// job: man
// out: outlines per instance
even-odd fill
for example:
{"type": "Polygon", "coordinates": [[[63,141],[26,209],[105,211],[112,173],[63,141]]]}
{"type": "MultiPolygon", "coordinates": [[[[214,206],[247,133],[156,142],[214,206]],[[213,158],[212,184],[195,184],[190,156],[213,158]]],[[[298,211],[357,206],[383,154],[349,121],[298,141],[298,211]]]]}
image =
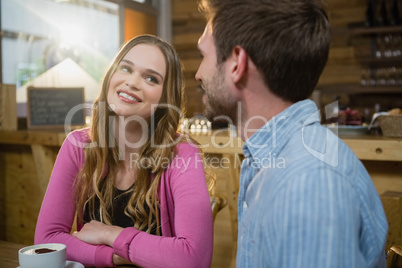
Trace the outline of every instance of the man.
{"type": "Polygon", "coordinates": [[[360,267],[385,267],[385,244],[388,226],[379,196],[365,168],[352,151],[336,136],[320,124],[319,113],[314,103],[308,99],[316,85],[328,58],[330,39],[330,27],[326,13],[318,0],[204,0],[200,5],[208,20],[204,33],[200,38],[198,46],[203,58],[196,75],[205,93],[206,116],[211,120],[217,117],[227,116],[236,126],[245,143],[243,149],[245,159],[242,165],[238,204],[238,219],[239,223],[237,261],[237,267],[360,267]]]}

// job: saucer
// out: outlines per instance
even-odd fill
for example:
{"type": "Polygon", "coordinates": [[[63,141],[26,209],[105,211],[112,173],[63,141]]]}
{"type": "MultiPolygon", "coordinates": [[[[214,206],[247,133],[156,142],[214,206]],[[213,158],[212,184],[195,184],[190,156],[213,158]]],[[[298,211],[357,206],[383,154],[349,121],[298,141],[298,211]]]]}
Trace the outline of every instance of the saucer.
{"type": "Polygon", "coordinates": [[[67,260],[64,268],[84,268],[84,265],[78,262],[73,261],[69,261],[67,260]]]}
{"type": "MultiPolygon", "coordinates": [[[[73,261],[69,261],[67,260],[65,264],[64,268],[84,268],[84,265],[80,263],[73,261]]],[[[16,267],[19,268],[20,268],[20,266],[16,267]]]]}

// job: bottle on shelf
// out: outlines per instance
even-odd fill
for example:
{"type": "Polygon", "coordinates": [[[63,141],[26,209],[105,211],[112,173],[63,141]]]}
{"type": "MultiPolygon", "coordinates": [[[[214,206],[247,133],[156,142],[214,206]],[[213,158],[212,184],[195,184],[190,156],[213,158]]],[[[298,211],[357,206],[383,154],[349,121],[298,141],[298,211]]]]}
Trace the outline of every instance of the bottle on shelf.
{"type": "Polygon", "coordinates": [[[365,26],[368,27],[373,27],[374,25],[374,16],[375,10],[374,1],[372,0],[367,0],[367,6],[365,20],[365,26]]]}
{"type": "Polygon", "coordinates": [[[400,23],[400,16],[398,4],[398,0],[393,0],[392,8],[391,10],[390,25],[399,25],[400,23]]]}
{"type": "Polygon", "coordinates": [[[385,0],[381,0],[379,11],[379,15],[377,21],[378,26],[385,26],[389,25],[388,14],[388,13],[385,0]]]}

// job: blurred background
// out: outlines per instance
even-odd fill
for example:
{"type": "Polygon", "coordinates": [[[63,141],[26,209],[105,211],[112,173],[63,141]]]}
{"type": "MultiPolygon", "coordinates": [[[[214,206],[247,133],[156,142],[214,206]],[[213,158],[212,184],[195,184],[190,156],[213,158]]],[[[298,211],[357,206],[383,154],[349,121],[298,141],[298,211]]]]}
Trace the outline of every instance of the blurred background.
{"type": "MultiPolygon", "coordinates": [[[[0,0],[0,85],[13,85],[7,90],[14,91],[18,109],[18,130],[27,129],[27,87],[84,87],[85,102],[91,103],[99,91],[99,84],[106,69],[121,46],[125,41],[139,34],[157,34],[174,45],[184,66],[187,120],[181,122],[184,128],[199,130],[200,135],[206,131],[205,139],[209,139],[211,125],[202,119],[203,110],[202,93],[194,77],[201,60],[197,47],[197,42],[205,27],[205,19],[198,10],[198,0],[0,0]]],[[[311,97],[322,111],[322,123],[329,124],[363,126],[369,123],[374,113],[383,112],[402,107],[402,27],[401,22],[402,0],[323,0],[332,26],[331,46],[328,62],[314,92],[311,97]]],[[[62,139],[54,132],[38,133],[13,132],[7,137],[7,130],[16,130],[15,124],[6,129],[6,117],[13,108],[13,101],[2,100],[0,95],[0,199],[0,239],[19,243],[32,244],[37,215],[55,157],[62,139]]],[[[388,190],[402,189],[402,165],[399,147],[401,139],[384,139],[380,138],[349,139],[349,145],[358,153],[373,179],[380,194],[388,190]]],[[[215,221],[214,255],[212,267],[234,267],[237,231],[233,227],[236,223],[236,189],[236,178],[237,166],[234,174],[229,174],[227,169],[216,169],[217,178],[217,192],[224,193],[228,196],[228,206],[221,211],[215,221]]],[[[398,212],[394,242],[402,243],[401,227],[402,191],[389,207],[398,212]]],[[[241,141],[236,138],[239,144],[233,151],[241,153],[241,141]]],[[[205,158],[214,159],[212,153],[205,158]]],[[[217,124],[211,128],[226,126],[217,124]]],[[[241,158],[233,160],[239,164],[241,158]]],[[[225,144],[226,139],[217,145],[225,144]]]]}

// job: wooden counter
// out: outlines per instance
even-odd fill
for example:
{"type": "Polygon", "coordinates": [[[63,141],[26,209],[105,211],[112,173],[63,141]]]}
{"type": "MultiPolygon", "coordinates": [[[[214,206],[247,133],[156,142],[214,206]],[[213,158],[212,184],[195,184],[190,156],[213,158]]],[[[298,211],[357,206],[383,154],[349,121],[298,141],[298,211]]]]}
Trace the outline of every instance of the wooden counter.
{"type": "MultiPolygon", "coordinates": [[[[341,139],[352,149],[359,159],[363,160],[384,161],[402,161],[402,138],[389,138],[381,136],[365,135],[367,136],[358,136],[351,135],[347,136],[340,136],[341,139]]],[[[237,153],[242,154],[243,141],[238,137],[230,137],[225,130],[220,132],[207,135],[208,134],[193,134],[192,137],[200,143],[205,152],[210,153],[222,153],[220,154],[237,153]]]]}
{"type": "MultiPolygon", "coordinates": [[[[62,145],[67,133],[55,131],[0,131],[0,144],[17,145],[26,145],[30,146],[33,154],[38,177],[43,192],[46,190],[47,184],[50,177],[57,150],[62,145]]],[[[402,161],[402,139],[387,138],[380,136],[344,136],[343,140],[356,154],[361,160],[382,161],[402,161]]],[[[204,152],[224,155],[232,160],[232,164],[238,164],[233,157],[235,157],[242,154],[243,141],[238,137],[229,136],[227,130],[218,130],[211,133],[201,134],[203,133],[196,133],[191,135],[200,145],[204,152]]]]}
{"type": "Polygon", "coordinates": [[[367,136],[347,136],[341,137],[344,142],[351,148],[360,160],[386,161],[402,161],[402,138],[390,138],[379,136],[367,136]]]}
{"type": "MultiPolygon", "coordinates": [[[[341,138],[355,153],[360,160],[389,161],[402,161],[402,138],[388,138],[381,136],[374,136],[370,135],[362,136],[341,136],[341,138]]],[[[36,145],[60,147],[66,136],[64,132],[50,131],[0,131],[0,144],[27,145],[36,145]]],[[[229,136],[227,131],[219,130],[215,132],[206,134],[200,133],[195,133],[191,135],[195,140],[201,144],[201,148],[207,153],[228,154],[235,153],[242,154],[243,141],[238,137],[229,136]]]]}
{"type": "Polygon", "coordinates": [[[4,241],[0,241],[0,267],[5,268],[14,268],[19,267],[18,254],[19,249],[20,249],[26,246],[27,245],[10,242],[4,241]]]}

